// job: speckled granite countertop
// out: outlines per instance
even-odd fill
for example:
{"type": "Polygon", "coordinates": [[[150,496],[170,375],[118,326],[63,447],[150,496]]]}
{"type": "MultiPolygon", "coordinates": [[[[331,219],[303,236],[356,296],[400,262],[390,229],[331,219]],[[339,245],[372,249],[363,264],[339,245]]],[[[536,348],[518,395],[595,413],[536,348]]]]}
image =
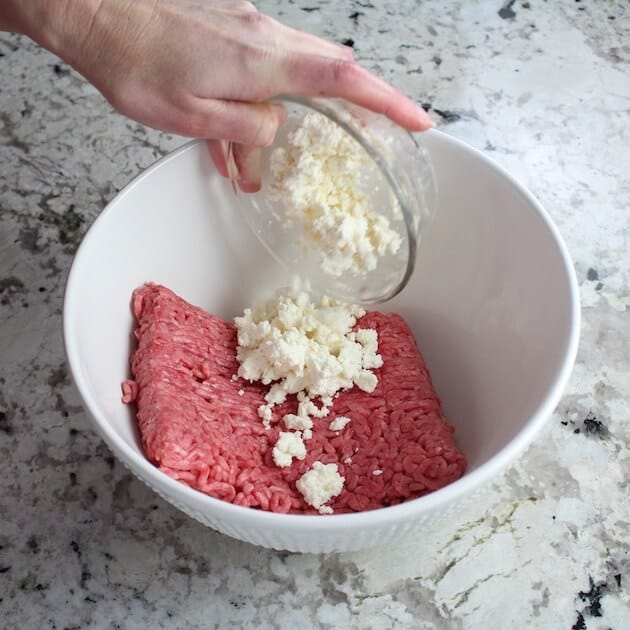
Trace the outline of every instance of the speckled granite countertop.
{"type": "Polygon", "coordinates": [[[259,8],[293,25],[354,45],[357,57],[431,109],[441,128],[481,149],[510,170],[537,195],[560,227],[575,261],[583,306],[583,329],[577,365],[563,401],[534,445],[479,503],[432,532],[385,548],[336,556],[301,556],[263,550],[224,537],[194,522],[157,497],[116,462],[90,426],[64,368],[60,319],[63,284],[75,249],[91,220],[129,178],[183,140],[145,129],[115,114],[95,90],[64,65],[23,38],[0,34],[0,497],[0,626],[4,628],[470,628],[621,629],[630,627],[629,489],[630,377],[630,5],[624,1],[455,1],[321,2],[264,0],[259,8]]]}

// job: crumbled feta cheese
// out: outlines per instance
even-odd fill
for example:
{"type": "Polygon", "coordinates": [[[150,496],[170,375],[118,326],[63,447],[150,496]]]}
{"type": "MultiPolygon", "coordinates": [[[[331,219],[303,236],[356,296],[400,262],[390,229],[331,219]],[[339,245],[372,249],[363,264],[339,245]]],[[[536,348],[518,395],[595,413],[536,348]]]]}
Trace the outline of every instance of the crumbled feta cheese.
{"type": "Polygon", "coordinates": [[[376,375],[371,372],[367,370],[362,370],[355,376],[354,380],[355,384],[363,391],[368,393],[372,393],[375,389],[378,381],[376,375]]]}
{"type": "Polygon", "coordinates": [[[263,424],[268,428],[270,426],[270,422],[272,418],[272,411],[270,405],[260,405],[258,408],[258,413],[259,417],[263,420],[263,424]]]}
{"type": "Polygon", "coordinates": [[[239,362],[238,376],[250,381],[260,381],[271,386],[265,398],[267,404],[260,407],[259,414],[264,420],[271,420],[271,406],[284,402],[289,394],[299,394],[298,416],[324,417],[332,403],[332,396],[340,390],[348,389],[356,385],[366,392],[372,392],[378,380],[368,367],[383,364],[380,355],[374,353],[376,333],[352,332],[357,320],[366,313],[362,308],[323,298],[319,304],[312,303],[307,292],[287,288],[279,291],[258,310],[246,309],[243,316],[235,318],[238,335],[237,357],[239,362]],[[320,397],[322,405],[319,409],[311,400],[320,397]]]}
{"type": "Polygon", "coordinates": [[[303,496],[306,502],[315,508],[321,513],[332,513],[332,507],[324,505],[342,492],[345,478],[339,474],[337,464],[323,464],[317,460],[310,470],[303,474],[296,484],[299,491],[303,496]]]}
{"type": "Polygon", "coordinates": [[[379,469],[377,469],[372,472],[372,473],[374,476],[378,476],[383,474],[383,471],[379,469]]]}
{"type": "Polygon", "coordinates": [[[297,430],[301,431],[307,429],[312,429],[313,423],[311,419],[307,416],[302,416],[291,414],[286,414],[283,418],[283,422],[288,429],[297,430]]]}
{"type": "MultiPolygon", "coordinates": [[[[301,244],[320,253],[323,272],[337,277],[349,271],[358,274],[375,269],[379,257],[398,252],[402,243],[401,235],[391,228],[388,219],[375,211],[372,200],[373,196],[365,191],[366,186],[373,186],[374,164],[362,146],[338,125],[319,113],[312,112],[306,115],[288,135],[287,146],[274,149],[270,157],[271,180],[266,190],[268,199],[282,202],[287,225],[297,227],[301,244]]],[[[288,308],[285,318],[289,321],[294,312],[288,308]]],[[[399,206],[394,202],[394,217],[399,213],[399,206]]]]}
{"type": "Polygon", "coordinates": [[[338,416],[330,423],[329,428],[332,431],[340,431],[344,429],[347,424],[351,422],[350,418],[343,416],[338,416]]]}
{"type": "MultiPolygon", "coordinates": [[[[322,396],[321,399],[322,404],[324,407],[328,407],[332,406],[333,402],[333,396],[322,396]]],[[[339,395],[336,391],[335,396],[339,395]]]]}
{"type": "Polygon", "coordinates": [[[378,353],[378,336],[376,330],[372,329],[359,329],[356,333],[356,341],[363,346],[362,363],[362,367],[367,370],[375,368],[380,368],[383,364],[382,358],[378,353]]]}
{"type": "Polygon", "coordinates": [[[245,392],[244,389],[239,389],[238,394],[239,396],[243,396],[245,392]]]}
{"type": "Polygon", "coordinates": [[[290,466],[293,458],[303,460],[306,455],[306,449],[301,436],[299,432],[280,432],[279,437],[273,449],[272,453],[275,464],[280,467],[285,467],[290,466]]]}
{"type": "MultiPolygon", "coordinates": [[[[258,414],[266,428],[270,428],[273,406],[284,402],[289,394],[297,394],[297,414],[284,414],[283,419],[285,427],[297,433],[281,433],[273,451],[273,458],[278,466],[290,466],[292,457],[305,458],[304,440],[312,439],[313,418],[325,418],[339,391],[356,386],[367,392],[373,392],[377,384],[377,377],[369,370],[382,366],[382,359],[378,353],[378,338],[375,330],[361,329],[354,331],[357,320],[366,313],[359,307],[338,302],[325,297],[317,304],[311,301],[308,293],[293,288],[280,290],[259,309],[245,309],[243,316],[235,318],[238,336],[237,358],[239,362],[238,376],[251,381],[259,381],[270,386],[265,398],[265,404],[259,405],[258,414]],[[319,399],[319,407],[312,399],[319,399]]],[[[351,419],[339,416],[328,425],[332,431],[341,431],[351,419]]]]}
{"type": "Polygon", "coordinates": [[[298,415],[301,417],[311,416],[317,418],[321,418],[328,415],[329,411],[322,397],[322,405],[319,409],[307,396],[303,395],[298,397],[299,402],[298,405],[298,415]]]}
{"type": "Polygon", "coordinates": [[[352,459],[351,457],[347,457],[344,461],[343,463],[347,465],[350,465],[352,463],[352,459]]]}

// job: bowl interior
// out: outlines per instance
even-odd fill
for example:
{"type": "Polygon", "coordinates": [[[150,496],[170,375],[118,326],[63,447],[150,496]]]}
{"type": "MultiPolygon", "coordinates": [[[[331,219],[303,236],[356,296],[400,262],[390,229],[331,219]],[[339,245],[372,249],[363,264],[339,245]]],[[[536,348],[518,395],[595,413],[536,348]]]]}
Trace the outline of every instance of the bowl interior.
{"type": "MultiPolygon", "coordinates": [[[[415,333],[461,447],[469,460],[468,476],[507,446],[524,429],[532,430],[532,417],[549,399],[571,365],[577,321],[574,275],[554,228],[529,195],[487,158],[434,130],[424,138],[436,171],[439,199],[436,218],[424,238],[415,273],[406,289],[383,309],[403,313],[415,333]]],[[[290,278],[248,229],[241,215],[250,202],[245,194],[234,195],[231,185],[215,173],[204,143],[190,143],[148,170],[115,198],[90,229],[76,257],[68,282],[64,307],[64,336],[73,377],[101,432],[142,454],[131,409],[121,403],[120,382],[129,375],[129,358],[133,345],[130,299],[132,290],[146,281],[162,282],[187,300],[228,319],[290,278]]]]}

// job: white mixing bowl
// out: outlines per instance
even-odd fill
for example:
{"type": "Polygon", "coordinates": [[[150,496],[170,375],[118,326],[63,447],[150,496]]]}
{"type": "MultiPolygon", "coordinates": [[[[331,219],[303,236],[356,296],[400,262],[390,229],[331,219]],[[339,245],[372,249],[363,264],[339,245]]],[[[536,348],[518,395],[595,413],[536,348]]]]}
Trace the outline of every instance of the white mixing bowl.
{"type": "Polygon", "coordinates": [[[66,287],[63,327],[67,359],[76,385],[95,427],[121,462],[165,499],[203,523],[230,536],[272,548],[306,552],[346,551],[377,545],[425,528],[430,520],[449,517],[483,485],[494,478],[530,444],[559,401],[576,357],[580,319],[577,286],[571,260],[557,230],[540,204],[504,170],[476,150],[435,130],[420,135],[433,160],[437,179],[439,202],[436,220],[424,238],[414,275],[406,289],[385,308],[400,312],[413,328],[451,423],[456,427],[456,440],[468,459],[468,470],[460,480],[432,494],[395,506],[362,513],[326,516],[282,515],[241,507],[209,497],[166,476],[144,458],[131,408],[121,403],[120,383],[129,375],[129,357],[134,345],[130,297],[134,288],[149,280],[164,284],[189,301],[225,318],[234,317],[266,291],[275,289],[288,278],[244,224],[237,204],[249,204],[246,194],[235,197],[231,185],[216,174],[204,143],[193,141],[155,164],[134,180],[110,202],[87,233],[73,263],[66,287]]]}

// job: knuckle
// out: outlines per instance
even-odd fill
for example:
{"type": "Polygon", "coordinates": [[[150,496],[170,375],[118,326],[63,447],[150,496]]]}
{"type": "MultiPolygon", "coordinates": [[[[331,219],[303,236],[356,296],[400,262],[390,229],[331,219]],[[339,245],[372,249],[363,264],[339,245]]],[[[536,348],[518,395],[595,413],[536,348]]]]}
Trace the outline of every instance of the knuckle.
{"type": "Polygon", "coordinates": [[[255,5],[247,0],[241,0],[239,3],[239,8],[244,11],[255,12],[257,12],[255,5]]]}
{"type": "Polygon", "coordinates": [[[355,63],[355,57],[354,52],[351,47],[345,46],[341,49],[342,51],[343,56],[344,54],[346,60],[355,63]]]}
{"type": "Polygon", "coordinates": [[[172,97],[174,105],[179,109],[186,113],[192,114],[198,109],[198,105],[193,94],[185,90],[172,90],[172,97]]]}
{"type": "Polygon", "coordinates": [[[332,80],[336,83],[350,83],[356,80],[358,66],[352,59],[336,59],[332,61],[330,71],[332,80]]]}
{"type": "Polygon", "coordinates": [[[108,85],[98,86],[114,109],[124,114],[128,115],[134,110],[137,97],[132,84],[125,81],[116,85],[108,85]]]}
{"type": "Polygon", "coordinates": [[[269,16],[255,11],[245,11],[240,17],[242,24],[248,28],[256,32],[266,31],[272,24],[273,20],[269,16]]]}
{"type": "Polygon", "coordinates": [[[257,124],[253,130],[252,139],[249,144],[254,147],[265,147],[270,145],[274,139],[276,131],[276,125],[275,118],[271,112],[260,117],[257,124]]]}
{"type": "Polygon", "coordinates": [[[175,110],[179,112],[178,120],[179,134],[189,137],[212,137],[208,132],[208,122],[206,112],[202,112],[192,96],[183,92],[177,95],[174,102],[175,110]]]}
{"type": "Polygon", "coordinates": [[[206,137],[206,133],[202,133],[202,124],[200,124],[200,120],[194,116],[178,117],[176,128],[176,133],[185,137],[206,137]]]}
{"type": "Polygon", "coordinates": [[[215,117],[214,112],[206,107],[202,107],[191,95],[181,94],[174,100],[173,109],[177,113],[176,118],[176,133],[188,137],[214,138],[215,117]]]}

